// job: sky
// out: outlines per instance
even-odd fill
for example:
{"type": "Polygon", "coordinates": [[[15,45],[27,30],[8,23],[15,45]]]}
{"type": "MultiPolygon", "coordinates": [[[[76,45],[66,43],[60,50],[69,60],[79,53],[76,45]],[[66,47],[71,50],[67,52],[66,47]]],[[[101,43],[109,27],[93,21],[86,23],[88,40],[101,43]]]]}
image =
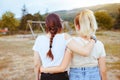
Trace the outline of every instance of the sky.
{"type": "Polygon", "coordinates": [[[22,11],[23,5],[25,5],[27,9],[28,13],[34,14],[35,13],[40,12],[40,14],[43,14],[47,12],[50,12],[62,10],[69,10],[77,8],[92,6],[97,5],[109,3],[120,3],[120,0],[1,0],[0,3],[0,18],[6,11],[10,11],[14,13],[17,18],[22,16],[22,11]]]}

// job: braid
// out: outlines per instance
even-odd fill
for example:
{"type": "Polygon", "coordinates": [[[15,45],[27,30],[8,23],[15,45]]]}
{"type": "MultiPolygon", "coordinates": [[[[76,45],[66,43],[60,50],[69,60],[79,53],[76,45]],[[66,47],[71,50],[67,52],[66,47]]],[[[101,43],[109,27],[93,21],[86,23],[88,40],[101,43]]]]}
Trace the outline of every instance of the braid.
{"type": "Polygon", "coordinates": [[[61,32],[62,26],[59,16],[53,13],[52,13],[47,16],[45,22],[46,20],[46,32],[51,34],[50,40],[49,51],[48,51],[46,56],[53,60],[54,59],[54,55],[53,55],[51,50],[52,48],[53,38],[54,38],[56,34],[61,32]]]}
{"type": "Polygon", "coordinates": [[[53,29],[50,29],[51,36],[50,39],[50,43],[49,50],[47,54],[47,56],[53,60],[54,58],[54,57],[51,50],[53,41],[53,39],[57,32],[57,29],[55,28],[51,28],[53,29]]]}

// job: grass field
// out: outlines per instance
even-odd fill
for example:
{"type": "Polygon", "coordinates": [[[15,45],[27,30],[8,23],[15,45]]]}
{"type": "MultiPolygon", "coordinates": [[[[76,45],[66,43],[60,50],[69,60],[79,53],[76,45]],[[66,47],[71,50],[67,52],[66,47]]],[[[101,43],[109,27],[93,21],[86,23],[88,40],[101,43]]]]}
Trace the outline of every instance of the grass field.
{"type": "MultiPolygon", "coordinates": [[[[33,54],[32,47],[34,43],[34,40],[26,38],[20,38],[16,36],[18,35],[13,35],[15,36],[6,36],[0,37],[0,80],[34,80],[35,77],[33,67],[34,69],[33,60],[33,54]]],[[[105,45],[105,47],[107,55],[106,62],[107,60],[107,70],[108,80],[120,80],[120,31],[115,32],[113,31],[100,31],[98,32],[97,33],[97,38],[102,41],[105,45]]]]}

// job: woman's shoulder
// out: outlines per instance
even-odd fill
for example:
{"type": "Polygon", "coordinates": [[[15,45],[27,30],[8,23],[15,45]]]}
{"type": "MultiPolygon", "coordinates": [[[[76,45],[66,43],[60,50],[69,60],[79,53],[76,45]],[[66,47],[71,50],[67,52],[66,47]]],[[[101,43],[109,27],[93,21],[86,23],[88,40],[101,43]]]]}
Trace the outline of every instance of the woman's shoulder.
{"type": "Polygon", "coordinates": [[[64,32],[64,36],[65,40],[70,40],[81,41],[82,39],[80,37],[74,36],[69,35],[71,34],[65,33],[64,32]]]}
{"type": "Polygon", "coordinates": [[[38,35],[36,39],[36,40],[40,40],[46,38],[46,36],[44,35],[38,35]]]}
{"type": "Polygon", "coordinates": [[[66,41],[67,40],[69,39],[72,38],[70,34],[66,33],[62,33],[66,41]]]}
{"type": "Polygon", "coordinates": [[[73,39],[77,40],[81,39],[80,40],[83,38],[76,36],[72,36],[73,39]]]}
{"type": "Polygon", "coordinates": [[[98,40],[96,40],[98,41],[94,44],[100,47],[104,47],[104,45],[102,41],[98,40]]]}
{"type": "Polygon", "coordinates": [[[38,35],[37,39],[38,38],[42,38],[46,36],[47,35],[38,35]]]}
{"type": "Polygon", "coordinates": [[[83,39],[82,37],[74,36],[73,35],[73,39],[81,43],[88,43],[88,41],[83,39]]]}

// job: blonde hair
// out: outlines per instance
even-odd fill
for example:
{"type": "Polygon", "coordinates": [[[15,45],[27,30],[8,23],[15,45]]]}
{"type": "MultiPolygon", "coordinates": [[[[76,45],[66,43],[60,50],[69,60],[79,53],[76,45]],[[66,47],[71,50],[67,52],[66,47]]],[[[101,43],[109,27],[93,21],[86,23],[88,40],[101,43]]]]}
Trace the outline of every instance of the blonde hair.
{"type": "Polygon", "coordinates": [[[75,26],[79,25],[80,27],[80,29],[76,32],[79,32],[80,35],[85,36],[95,35],[95,34],[97,27],[98,29],[97,24],[93,11],[92,11],[88,9],[86,9],[82,10],[79,14],[77,14],[74,20],[74,22],[75,26]]]}

